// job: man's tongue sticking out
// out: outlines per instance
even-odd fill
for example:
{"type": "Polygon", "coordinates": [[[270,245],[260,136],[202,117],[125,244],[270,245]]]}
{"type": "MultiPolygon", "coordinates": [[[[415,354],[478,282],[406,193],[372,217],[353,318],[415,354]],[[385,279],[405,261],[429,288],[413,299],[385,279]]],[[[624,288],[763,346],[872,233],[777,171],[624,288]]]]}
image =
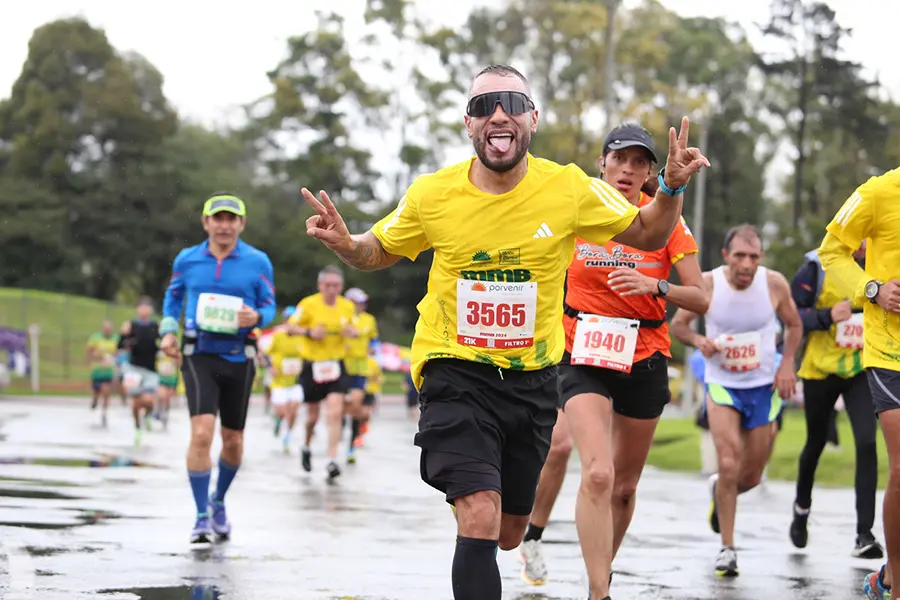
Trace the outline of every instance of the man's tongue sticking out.
{"type": "Polygon", "coordinates": [[[512,139],[510,136],[493,136],[489,138],[489,142],[495,150],[504,154],[510,147],[512,139]]]}

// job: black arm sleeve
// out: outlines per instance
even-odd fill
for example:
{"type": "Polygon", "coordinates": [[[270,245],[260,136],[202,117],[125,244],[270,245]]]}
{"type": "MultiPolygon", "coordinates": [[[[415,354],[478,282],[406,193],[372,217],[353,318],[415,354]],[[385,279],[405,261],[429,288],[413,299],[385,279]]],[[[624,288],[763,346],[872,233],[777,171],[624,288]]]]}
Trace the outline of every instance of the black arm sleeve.
{"type": "Polygon", "coordinates": [[[791,292],[802,321],[805,334],[812,331],[829,329],[833,323],[830,308],[817,309],[815,306],[818,286],[818,267],[813,261],[807,261],[798,271],[791,283],[791,292]]]}

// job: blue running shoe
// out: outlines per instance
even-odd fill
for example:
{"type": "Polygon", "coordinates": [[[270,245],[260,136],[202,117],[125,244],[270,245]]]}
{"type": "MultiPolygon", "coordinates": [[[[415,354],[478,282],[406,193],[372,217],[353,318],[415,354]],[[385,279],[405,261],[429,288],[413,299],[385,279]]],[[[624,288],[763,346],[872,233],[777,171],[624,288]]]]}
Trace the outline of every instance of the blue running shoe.
{"type": "Polygon", "coordinates": [[[218,537],[225,539],[229,537],[231,532],[231,526],[228,520],[224,503],[218,502],[215,498],[215,492],[210,496],[209,507],[212,517],[211,521],[212,529],[218,537]]]}
{"type": "Polygon", "coordinates": [[[868,600],[891,600],[891,589],[884,587],[882,583],[883,577],[884,565],[879,570],[867,575],[864,581],[863,590],[868,600]]]}
{"type": "Polygon", "coordinates": [[[213,532],[208,514],[199,514],[191,535],[191,543],[194,544],[211,543],[213,540],[213,532]]]}

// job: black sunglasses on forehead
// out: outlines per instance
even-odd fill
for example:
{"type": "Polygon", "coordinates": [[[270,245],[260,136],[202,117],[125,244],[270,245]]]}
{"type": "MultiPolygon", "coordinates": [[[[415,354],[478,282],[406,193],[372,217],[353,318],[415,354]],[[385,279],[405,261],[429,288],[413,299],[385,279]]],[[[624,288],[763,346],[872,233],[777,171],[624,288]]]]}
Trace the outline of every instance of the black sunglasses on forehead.
{"type": "Polygon", "coordinates": [[[509,91],[489,92],[472,97],[469,101],[467,107],[467,115],[474,118],[481,118],[491,116],[494,112],[498,103],[508,115],[520,115],[535,109],[535,104],[525,93],[509,91]]]}

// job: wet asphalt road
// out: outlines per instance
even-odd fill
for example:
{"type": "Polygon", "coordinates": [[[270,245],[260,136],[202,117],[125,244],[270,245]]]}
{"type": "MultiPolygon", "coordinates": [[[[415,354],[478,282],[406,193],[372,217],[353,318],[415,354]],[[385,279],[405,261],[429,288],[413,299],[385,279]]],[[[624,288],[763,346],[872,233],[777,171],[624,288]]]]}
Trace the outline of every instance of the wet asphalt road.
{"type": "MultiPolygon", "coordinates": [[[[449,580],[456,525],[441,496],[418,480],[418,450],[411,442],[415,429],[400,404],[384,402],[355,466],[348,466],[336,486],[325,483],[324,430],[316,437],[313,474],[302,473],[296,453],[285,457],[260,404],[253,405],[248,423],[244,465],[227,497],[234,533],[232,540],[200,551],[187,544],[195,512],[182,460],[188,437],[188,417],[182,406],[174,410],[169,432],[146,433],[143,447],[134,450],[128,412],[116,403],[108,431],[98,428],[99,414],[88,411],[87,400],[16,399],[0,398],[0,598],[13,600],[86,598],[166,600],[247,599],[439,600],[452,598],[449,580]]],[[[719,544],[705,522],[708,490],[703,478],[648,471],[642,480],[634,523],[614,568],[613,598],[759,600],[798,598],[839,600],[861,598],[861,578],[880,563],[850,557],[854,533],[851,490],[817,490],[811,519],[810,548],[795,551],[787,537],[792,496],[791,485],[771,482],[741,497],[737,539],[741,576],[729,582],[716,579],[711,566],[719,544]]],[[[505,600],[585,599],[587,590],[573,519],[578,464],[574,463],[543,539],[552,581],[533,589],[521,582],[517,552],[499,553],[505,600]]]]}

